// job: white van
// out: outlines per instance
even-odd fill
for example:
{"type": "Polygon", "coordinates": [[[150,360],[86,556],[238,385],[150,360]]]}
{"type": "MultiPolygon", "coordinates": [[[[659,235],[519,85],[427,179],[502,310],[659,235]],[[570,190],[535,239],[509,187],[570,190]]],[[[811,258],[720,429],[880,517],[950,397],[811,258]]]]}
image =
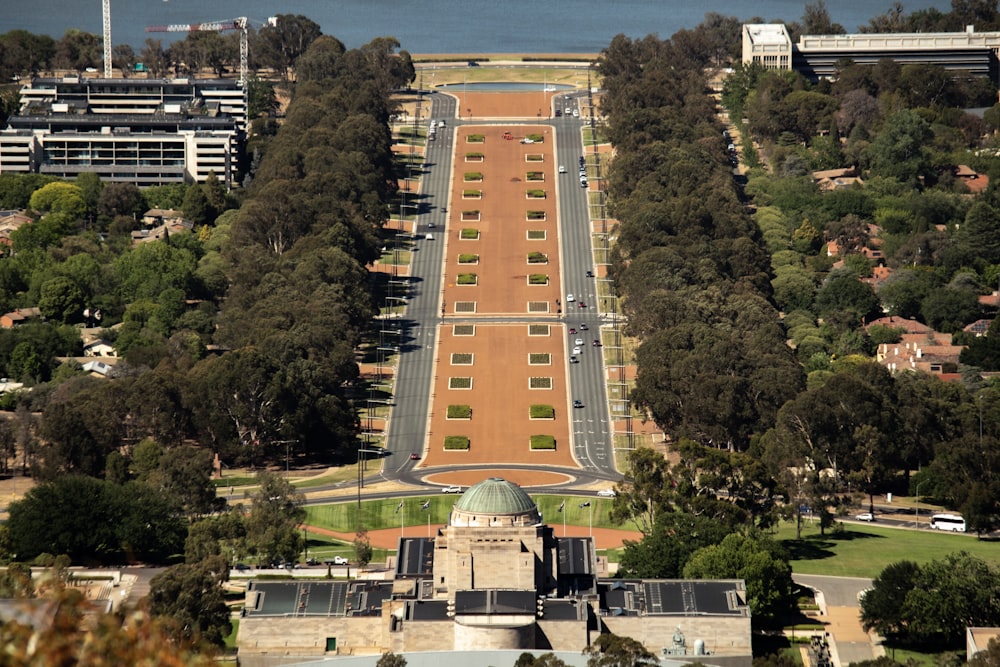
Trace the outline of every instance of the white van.
{"type": "Polygon", "coordinates": [[[433,234],[429,233],[427,234],[426,235],[426,240],[434,240],[434,238],[433,234]]]}

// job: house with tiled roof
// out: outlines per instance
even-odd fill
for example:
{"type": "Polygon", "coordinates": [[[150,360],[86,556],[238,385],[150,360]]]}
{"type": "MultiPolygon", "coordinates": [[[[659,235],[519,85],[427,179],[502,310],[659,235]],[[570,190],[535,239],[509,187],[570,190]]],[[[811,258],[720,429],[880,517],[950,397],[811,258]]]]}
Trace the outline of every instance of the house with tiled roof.
{"type": "Polygon", "coordinates": [[[904,330],[904,333],[913,334],[927,334],[933,331],[929,326],[914,319],[898,317],[899,316],[885,316],[871,321],[866,325],[866,329],[878,325],[904,330]]]}
{"type": "Polygon", "coordinates": [[[971,193],[976,194],[983,192],[989,186],[989,176],[986,174],[980,174],[967,165],[961,164],[952,169],[954,176],[965,184],[971,193]]]}
{"type": "Polygon", "coordinates": [[[848,188],[858,184],[863,184],[854,167],[848,167],[838,169],[824,170],[812,172],[812,175],[819,189],[823,191],[830,191],[848,188]]]}
{"type": "Polygon", "coordinates": [[[911,334],[903,334],[899,343],[886,343],[880,344],[876,353],[876,361],[893,372],[904,370],[921,371],[936,374],[953,373],[958,364],[960,354],[965,346],[952,344],[952,335],[931,331],[927,333],[911,334]]]}
{"type": "Polygon", "coordinates": [[[0,315],[0,327],[7,328],[12,328],[24,324],[33,319],[38,319],[42,318],[40,308],[20,308],[10,312],[0,315]]]}

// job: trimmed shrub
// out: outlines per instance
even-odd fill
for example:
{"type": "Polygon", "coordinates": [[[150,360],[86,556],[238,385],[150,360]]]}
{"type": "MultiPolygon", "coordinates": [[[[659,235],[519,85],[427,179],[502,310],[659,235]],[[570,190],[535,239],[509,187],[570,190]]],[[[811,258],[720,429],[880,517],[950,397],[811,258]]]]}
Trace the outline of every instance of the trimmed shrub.
{"type": "Polygon", "coordinates": [[[554,436],[550,435],[530,435],[530,450],[554,450],[556,447],[556,442],[554,436]]]}
{"type": "Polygon", "coordinates": [[[540,171],[529,171],[526,175],[526,179],[530,181],[540,181],[544,180],[544,173],[540,171]]]}
{"type": "Polygon", "coordinates": [[[465,181],[469,182],[470,181],[479,181],[483,180],[483,176],[482,172],[465,172],[463,177],[465,181]]]}
{"type": "Polygon", "coordinates": [[[552,419],[555,415],[555,411],[553,406],[545,404],[534,404],[530,406],[530,417],[533,419],[552,419]]]}
{"type": "Polygon", "coordinates": [[[470,447],[470,442],[468,436],[446,436],[444,439],[444,446],[445,450],[468,450],[470,447]]]}
{"type": "Polygon", "coordinates": [[[478,263],[479,259],[479,254],[460,254],[458,257],[458,263],[463,264],[474,264],[478,263]]]}
{"type": "Polygon", "coordinates": [[[470,240],[475,240],[479,238],[479,230],[472,228],[464,228],[461,230],[460,237],[461,239],[470,240]]]}
{"type": "Polygon", "coordinates": [[[528,254],[527,259],[528,263],[536,264],[543,263],[547,263],[548,261],[547,255],[541,252],[534,251],[528,254]]]}
{"type": "Polygon", "coordinates": [[[546,212],[537,210],[528,210],[526,216],[528,220],[546,220],[546,212]]]}
{"type": "Polygon", "coordinates": [[[447,409],[447,417],[450,419],[470,419],[472,415],[472,410],[470,405],[459,405],[449,405],[447,409]]]}
{"type": "Polygon", "coordinates": [[[478,279],[477,274],[473,273],[460,273],[457,278],[457,284],[462,285],[476,285],[478,279]]]}
{"type": "Polygon", "coordinates": [[[529,274],[528,281],[530,285],[547,285],[549,279],[547,274],[529,274]]]}
{"type": "Polygon", "coordinates": [[[541,189],[529,189],[526,194],[528,198],[538,199],[542,199],[546,198],[546,192],[541,189]]]}
{"type": "Polygon", "coordinates": [[[531,140],[537,143],[542,143],[544,140],[544,135],[540,133],[532,133],[527,135],[526,134],[526,138],[531,140]]]}
{"type": "Polygon", "coordinates": [[[485,134],[471,134],[467,136],[467,143],[485,143],[485,134]]]}
{"type": "Polygon", "coordinates": [[[482,198],[482,191],[475,189],[468,189],[463,191],[463,197],[468,198],[482,198]]]}

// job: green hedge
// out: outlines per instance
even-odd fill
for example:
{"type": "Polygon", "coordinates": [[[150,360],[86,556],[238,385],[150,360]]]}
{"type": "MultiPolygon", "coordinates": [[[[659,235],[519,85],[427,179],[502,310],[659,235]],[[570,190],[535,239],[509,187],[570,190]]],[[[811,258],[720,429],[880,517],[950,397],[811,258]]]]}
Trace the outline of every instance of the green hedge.
{"type": "Polygon", "coordinates": [[[546,212],[538,210],[529,210],[527,213],[527,220],[544,220],[546,217],[546,212]]]}
{"type": "Polygon", "coordinates": [[[530,285],[547,285],[549,279],[547,274],[529,274],[528,280],[530,285]]]}
{"type": "Polygon", "coordinates": [[[462,285],[473,285],[477,284],[478,279],[477,274],[473,273],[460,273],[457,278],[457,284],[462,285]]]}
{"type": "Polygon", "coordinates": [[[470,134],[467,138],[468,143],[485,143],[485,134],[470,134]]]}
{"type": "Polygon", "coordinates": [[[549,419],[554,418],[555,414],[554,406],[543,404],[534,404],[530,406],[530,417],[534,419],[549,419]]]}
{"type": "Polygon", "coordinates": [[[447,417],[451,419],[470,419],[472,414],[471,406],[459,404],[460,405],[449,405],[447,409],[447,417]]]}
{"type": "Polygon", "coordinates": [[[461,231],[460,236],[462,239],[471,240],[476,240],[479,236],[479,230],[472,228],[463,228],[461,231]]]}
{"type": "Polygon", "coordinates": [[[467,189],[463,191],[463,197],[482,197],[482,191],[477,189],[467,189]]]}
{"type": "Polygon", "coordinates": [[[470,442],[468,436],[446,436],[444,439],[444,448],[447,450],[468,450],[470,447],[470,442]]]}
{"type": "Polygon", "coordinates": [[[464,181],[479,181],[483,180],[483,176],[482,172],[464,172],[464,181]]]}
{"type": "Polygon", "coordinates": [[[464,155],[468,159],[483,159],[485,155],[481,152],[469,152],[464,155]]]}
{"type": "Polygon", "coordinates": [[[460,254],[458,257],[458,262],[461,264],[473,264],[478,263],[479,259],[479,254],[460,254]]]}
{"type": "Polygon", "coordinates": [[[525,137],[537,143],[540,143],[544,141],[544,135],[540,133],[533,133],[529,134],[525,137]]]}
{"type": "Polygon", "coordinates": [[[527,180],[531,181],[534,180],[544,180],[544,176],[543,172],[539,171],[529,171],[526,176],[527,180]]]}
{"type": "Polygon", "coordinates": [[[530,198],[538,198],[542,199],[546,198],[546,192],[541,189],[529,189],[527,192],[527,196],[530,198]]]}
{"type": "Polygon", "coordinates": [[[535,450],[554,450],[556,447],[556,442],[554,436],[550,435],[530,435],[530,449],[535,450]]]}
{"type": "Polygon", "coordinates": [[[547,255],[541,252],[534,251],[528,254],[527,259],[528,263],[538,264],[541,263],[547,263],[548,261],[547,255]]]}

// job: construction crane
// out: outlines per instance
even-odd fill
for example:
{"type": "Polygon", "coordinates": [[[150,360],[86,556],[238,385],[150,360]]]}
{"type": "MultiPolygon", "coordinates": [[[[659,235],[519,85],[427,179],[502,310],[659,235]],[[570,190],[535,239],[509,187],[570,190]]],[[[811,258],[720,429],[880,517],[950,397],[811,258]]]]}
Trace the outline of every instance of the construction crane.
{"type": "MultiPolygon", "coordinates": [[[[176,32],[187,32],[206,31],[221,32],[231,30],[240,30],[240,69],[239,82],[242,87],[246,86],[248,70],[248,17],[240,17],[234,19],[210,22],[183,24],[175,24],[145,27],[145,33],[176,32]]],[[[108,23],[105,31],[111,31],[108,23]]],[[[104,0],[105,4],[110,0],[104,0]]]]}

